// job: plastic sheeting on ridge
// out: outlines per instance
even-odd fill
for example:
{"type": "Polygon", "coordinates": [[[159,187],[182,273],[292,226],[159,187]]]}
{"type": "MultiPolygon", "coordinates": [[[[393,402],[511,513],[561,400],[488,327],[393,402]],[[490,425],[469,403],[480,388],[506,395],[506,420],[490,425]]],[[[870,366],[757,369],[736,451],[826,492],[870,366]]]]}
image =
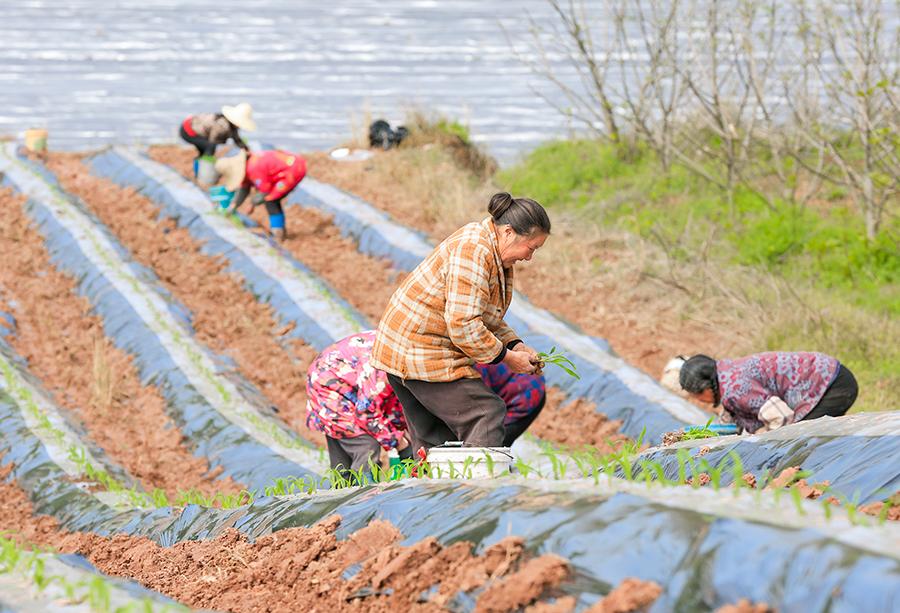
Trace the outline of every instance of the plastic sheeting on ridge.
{"type": "MultiPolygon", "coordinates": [[[[83,480],[84,473],[76,460],[79,456],[95,469],[104,471],[126,488],[139,487],[135,479],[122,468],[107,459],[102,449],[87,440],[81,428],[76,424],[70,422],[65,413],[59,410],[42,387],[26,369],[24,362],[4,340],[0,338],[0,390],[6,393],[10,401],[21,410],[21,419],[41,442],[54,463],[66,474],[69,480],[75,483],[83,480]]],[[[95,492],[95,496],[106,503],[115,506],[130,505],[130,497],[109,492],[95,492]]]]}
{"type": "MultiPolygon", "coordinates": [[[[797,466],[812,473],[806,480],[810,483],[829,481],[833,491],[849,499],[865,503],[884,499],[900,489],[900,412],[851,414],[837,419],[828,417],[796,423],[765,434],[708,438],[681,442],[671,446],[652,448],[641,454],[641,458],[660,463],[669,479],[677,478],[679,470],[678,449],[686,449],[696,461],[701,447],[708,447],[710,451],[701,457],[712,466],[732,465],[729,455],[733,451],[740,457],[744,472],[752,472],[760,479],[767,471],[773,478],[786,468],[797,466]]],[[[732,482],[731,471],[725,470],[722,483],[732,482]]]]}
{"type": "Polygon", "coordinates": [[[120,185],[135,187],[160,206],[162,216],[174,219],[178,225],[187,228],[193,237],[203,242],[203,253],[224,256],[231,271],[237,272],[260,301],[270,303],[282,323],[296,324],[296,328],[286,336],[300,339],[320,350],[339,339],[369,327],[369,323],[332,289],[286,252],[271,241],[247,231],[216,210],[205,193],[173,170],[148,158],[135,150],[123,147],[114,147],[92,156],[88,161],[93,172],[120,185]]]}
{"type": "MultiPolygon", "coordinates": [[[[656,381],[613,354],[605,341],[584,334],[550,313],[531,305],[524,296],[517,292],[506,319],[528,343],[539,350],[548,350],[555,345],[567,354],[578,367],[582,380],[571,378],[559,369],[548,368],[545,373],[548,383],[558,386],[573,397],[587,398],[597,404],[597,410],[606,414],[612,419],[623,419],[622,432],[636,438],[645,428],[647,440],[659,442],[663,434],[687,424],[706,423],[706,414],[660,386],[656,381]]],[[[357,198],[329,185],[317,182],[307,177],[289,197],[288,202],[302,206],[311,206],[333,215],[335,224],[346,234],[357,240],[361,252],[378,257],[386,257],[400,270],[410,270],[434,249],[426,237],[394,222],[388,215],[357,198]]]]}
{"type": "Polygon", "coordinates": [[[164,542],[213,537],[231,526],[253,537],[296,526],[307,526],[335,512],[343,517],[338,535],[341,539],[377,518],[390,521],[403,533],[407,545],[433,535],[444,544],[466,539],[483,548],[511,534],[522,536],[530,553],[555,553],[572,562],[575,578],[561,588],[579,599],[579,609],[591,603],[628,576],[656,581],[665,588],[653,611],[687,610],[707,611],[745,597],[775,606],[782,611],[832,611],[887,610],[900,596],[900,526],[852,527],[844,520],[825,521],[818,506],[805,501],[806,518],[799,516],[788,496],[776,503],[771,495],[759,504],[747,490],[734,497],[703,489],[646,487],[636,483],[607,488],[581,480],[566,482],[460,482],[439,480],[325,492],[311,496],[260,499],[249,507],[228,511],[189,507],[165,535],[164,542]]]}
{"type": "Polygon", "coordinates": [[[126,265],[130,258],[112,235],[75,200],[67,197],[33,164],[18,156],[14,143],[3,148],[0,158],[0,171],[5,172],[5,180],[30,198],[25,208],[44,236],[54,264],[77,279],[79,291],[87,296],[103,320],[106,333],[116,345],[133,356],[143,382],[157,385],[167,401],[167,410],[182,431],[196,446],[195,453],[209,460],[211,468],[223,467],[222,477],[229,476],[251,489],[261,489],[278,477],[314,475],[324,470],[321,453],[267,413],[268,407],[250,384],[234,373],[226,374],[209,353],[194,342],[189,330],[172,314],[170,297],[156,291],[158,282],[149,270],[139,271],[126,265]]]}
{"type": "Polygon", "coordinates": [[[164,521],[170,516],[170,509],[139,510],[131,508],[117,508],[73,482],[70,475],[55,462],[44,442],[28,427],[23,416],[24,410],[4,389],[0,389],[0,447],[4,451],[2,462],[13,464],[10,478],[16,480],[22,489],[29,494],[36,513],[51,515],[67,530],[76,531],[88,530],[106,534],[118,531],[131,532],[139,525],[151,525],[158,521],[164,521]]]}
{"type": "Polygon", "coordinates": [[[444,543],[467,539],[484,548],[509,534],[521,535],[532,553],[552,552],[567,558],[574,566],[574,579],[562,587],[585,607],[629,575],[658,582],[666,589],[653,610],[709,610],[742,597],[765,602],[785,611],[827,611],[889,610],[889,604],[900,596],[900,526],[852,527],[838,517],[826,522],[815,505],[804,502],[805,516],[800,517],[787,496],[776,502],[771,496],[758,503],[746,490],[734,498],[711,491],[686,488],[646,488],[643,484],[612,482],[612,487],[583,480],[564,482],[501,482],[409,481],[385,486],[321,492],[311,496],[264,498],[247,507],[225,510],[189,506],[176,516],[171,509],[116,511],[67,481],[22,420],[21,414],[0,391],[0,441],[14,465],[14,477],[34,495],[36,511],[56,515],[67,529],[142,534],[165,546],[187,539],[210,538],[233,526],[253,538],[288,527],[309,526],[336,512],[342,516],[341,538],[378,518],[394,522],[409,544],[432,535],[444,543]],[[761,576],[746,572],[749,563],[753,569],[775,568],[761,576]],[[817,572],[807,572],[813,563],[817,572]]]}

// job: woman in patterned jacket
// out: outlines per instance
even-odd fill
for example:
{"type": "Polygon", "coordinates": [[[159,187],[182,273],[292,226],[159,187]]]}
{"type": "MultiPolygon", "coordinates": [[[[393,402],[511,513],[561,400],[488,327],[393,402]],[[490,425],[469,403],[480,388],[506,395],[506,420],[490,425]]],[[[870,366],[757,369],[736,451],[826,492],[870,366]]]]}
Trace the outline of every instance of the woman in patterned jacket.
{"type": "Polygon", "coordinates": [[[228,139],[232,139],[237,146],[246,151],[248,147],[239,135],[239,129],[253,132],[257,127],[252,117],[252,107],[247,103],[241,103],[236,106],[223,106],[220,113],[205,113],[189,116],[182,123],[179,130],[181,138],[196,147],[198,151],[198,156],[214,156],[217,145],[226,143],[228,139]]]}
{"type": "MultiPolygon", "coordinates": [[[[377,463],[380,449],[397,449],[401,458],[412,458],[412,449],[406,433],[407,426],[398,400],[383,371],[377,370],[371,365],[371,353],[376,331],[366,331],[340,340],[324,350],[309,366],[307,380],[307,427],[325,433],[331,467],[337,470],[362,470],[369,475],[369,459],[377,463]]],[[[504,446],[508,446],[527,429],[543,408],[545,400],[545,383],[542,376],[514,374],[504,364],[475,366],[487,386],[502,398],[506,406],[504,446]]]]}
{"type": "Polygon", "coordinates": [[[455,439],[469,446],[493,447],[503,444],[505,404],[483,381],[473,365],[504,363],[513,373],[530,374],[539,369],[538,353],[521,341],[504,319],[513,295],[513,271],[516,261],[529,261],[550,235],[551,223],[545,209],[534,200],[498,193],[491,198],[488,208],[489,217],[463,226],[442,242],[409,274],[393,295],[378,327],[372,353],[372,366],[387,373],[388,379],[402,404],[415,450],[426,449],[455,439]]]}
{"type": "Polygon", "coordinates": [[[851,371],[830,355],[812,352],[766,352],[735,359],[716,360],[703,354],[692,356],[681,365],[679,380],[681,387],[695,398],[721,406],[740,428],[751,433],[769,431],[791,423],[827,416],[837,417],[845,414],[854,403],[858,393],[858,385],[851,371]]]}

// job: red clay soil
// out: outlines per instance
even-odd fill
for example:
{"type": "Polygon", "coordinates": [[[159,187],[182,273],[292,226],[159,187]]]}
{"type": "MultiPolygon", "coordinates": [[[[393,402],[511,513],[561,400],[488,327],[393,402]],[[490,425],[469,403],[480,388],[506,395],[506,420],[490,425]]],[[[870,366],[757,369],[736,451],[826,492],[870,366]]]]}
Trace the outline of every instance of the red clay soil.
{"type": "Polygon", "coordinates": [[[38,376],[61,408],[71,410],[85,426],[88,437],[104,450],[110,458],[134,476],[148,492],[158,487],[171,496],[182,490],[196,488],[207,495],[217,492],[236,493],[242,488],[229,479],[218,480],[206,461],[191,454],[180,430],[165,414],[165,401],[156,387],[141,385],[139,376],[130,356],[113,346],[104,334],[101,319],[93,314],[89,301],[77,294],[75,280],[53,267],[42,238],[31,225],[23,207],[24,199],[0,189],[0,207],[5,213],[0,229],[0,295],[5,303],[1,306],[15,317],[16,327],[9,343],[27,362],[32,373],[38,376]]]}
{"type": "Polygon", "coordinates": [[[725,605],[717,609],[714,613],[775,613],[776,610],[766,604],[760,603],[752,603],[746,599],[740,599],[737,603],[725,605]]]}
{"type": "MultiPolygon", "coordinates": [[[[651,581],[645,581],[634,578],[626,578],[605,597],[601,599],[585,611],[585,613],[639,613],[648,610],[662,592],[661,586],[651,581]]],[[[525,613],[570,613],[575,610],[576,600],[570,596],[565,596],[552,603],[546,602],[530,606],[525,609],[525,613]]]]}
{"type": "Polygon", "coordinates": [[[122,188],[105,179],[91,175],[89,169],[74,154],[51,154],[47,165],[55,174],[65,190],[80,197],[85,203],[131,252],[136,260],[154,271],[168,290],[191,311],[193,325],[198,339],[213,349],[234,359],[242,374],[263,392],[289,426],[317,445],[324,446],[324,435],[306,428],[306,369],[317,353],[313,348],[298,341],[292,343],[290,354],[276,339],[290,330],[276,322],[272,308],[260,302],[245,288],[238,274],[227,272],[225,259],[201,253],[202,244],[170,219],[157,220],[158,208],[152,201],[130,188],[122,188]]]}
{"type": "Polygon", "coordinates": [[[158,162],[170,166],[180,174],[189,180],[193,181],[193,161],[196,156],[196,149],[172,145],[154,145],[148,148],[149,157],[158,162]]]}
{"type": "Polygon", "coordinates": [[[35,545],[83,555],[103,573],[136,581],[192,607],[234,611],[335,611],[442,611],[455,593],[484,589],[476,601],[476,611],[514,611],[555,590],[568,576],[568,563],[553,554],[526,560],[521,537],[508,537],[474,556],[471,543],[459,542],[444,547],[431,537],[409,546],[401,546],[402,534],[390,523],[376,519],[341,542],[335,536],[341,517],[332,516],[309,528],[290,528],[257,538],[253,543],[235,529],[226,529],[214,539],[183,542],[164,548],[144,537],[121,535],[106,537],[88,533],[67,533],[51,517],[36,515],[25,493],[13,482],[7,482],[10,466],[0,467],[0,531],[9,531],[21,545],[35,545]],[[349,579],[341,575],[354,564],[359,566],[349,579]],[[427,601],[420,598],[428,590],[427,601]]]}
{"type": "Polygon", "coordinates": [[[539,598],[544,591],[554,589],[567,577],[565,561],[549,555],[524,562],[521,539],[512,536],[488,548],[481,556],[474,556],[469,543],[460,542],[444,547],[431,537],[407,547],[396,544],[403,537],[390,523],[375,520],[346,540],[338,541],[334,534],[340,523],[339,516],[332,516],[309,528],[287,528],[249,543],[244,535],[230,528],[211,540],[182,542],[166,549],[145,538],[115,536],[110,538],[89,534],[74,535],[64,540],[64,549],[84,554],[102,572],[135,580],[192,607],[234,611],[400,611],[440,611],[455,593],[488,586],[476,601],[476,611],[512,611],[539,598]],[[360,565],[355,575],[346,580],[341,574],[354,563],[360,565]],[[498,585],[506,585],[512,590],[497,590],[498,585]]]}
{"type": "Polygon", "coordinates": [[[45,547],[57,542],[61,533],[58,523],[54,518],[43,515],[34,515],[32,505],[24,491],[14,482],[8,481],[12,468],[12,464],[2,464],[2,454],[0,454],[0,533],[5,533],[4,536],[14,539],[20,546],[33,545],[45,547]]]}
{"type": "Polygon", "coordinates": [[[604,414],[597,412],[593,403],[583,399],[575,399],[566,403],[566,396],[559,388],[550,387],[547,391],[547,399],[544,408],[529,430],[539,438],[572,447],[594,446],[604,453],[611,453],[619,448],[622,442],[630,440],[626,435],[619,433],[622,422],[618,420],[609,420],[604,414]]]}
{"type": "Polygon", "coordinates": [[[627,613],[645,611],[653,604],[662,592],[661,586],[651,581],[645,581],[634,578],[626,578],[605,597],[588,609],[586,613],[627,613]]]}
{"type": "MultiPolygon", "coordinates": [[[[357,310],[366,316],[374,327],[380,319],[394,290],[406,274],[392,269],[388,261],[361,254],[353,240],[342,236],[339,229],[332,223],[332,217],[317,210],[290,206],[285,208],[288,237],[283,244],[284,248],[328,283],[357,310]]],[[[188,179],[192,178],[193,149],[170,146],[156,146],[150,148],[150,156],[156,161],[170,166],[188,179]]],[[[257,206],[250,217],[268,231],[268,217],[263,206],[257,206]]],[[[249,200],[242,205],[241,210],[246,213],[250,207],[249,200]]]]}
{"type": "Polygon", "coordinates": [[[544,593],[562,583],[570,574],[569,564],[559,556],[549,554],[527,561],[518,572],[489,586],[478,599],[474,613],[502,613],[512,610],[516,610],[535,601],[544,593]]]}
{"type": "MultiPolygon", "coordinates": [[[[702,350],[704,346],[698,346],[698,338],[706,346],[731,347],[726,336],[714,327],[683,319],[675,306],[658,301],[660,292],[675,291],[669,286],[661,287],[634,272],[627,273],[626,278],[578,279],[561,282],[559,271],[550,263],[542,262],[539,255],[534,262],[519,265],[516,269],[516,287],[521,290],[538,306],[549,310],[575,323],[587,333],[607,339],[617,354],[657,379],[666,362],[674,355],[702,350]]],[[[330,183],[360,197],[410,226],[430,235],[434,241],[440,241],[456,228],[439,227],[430,217],[430,209],[416,198],[405,195],[401,186],[372,172],[378,165],[378,156],[390,156],[392,152],[375,152],[377,158],[372,162],[351,164],[336,161],[323,153],[312,154],[307,157],[309,174],[318,180],[330,183]]],[[[628,256],[625,246],[599,244],[573,245],[572,249],[587,249],[595,262],[613,262],[628,256]]],[[[553,240],[567,240],[564,228],[553,240]]]]}

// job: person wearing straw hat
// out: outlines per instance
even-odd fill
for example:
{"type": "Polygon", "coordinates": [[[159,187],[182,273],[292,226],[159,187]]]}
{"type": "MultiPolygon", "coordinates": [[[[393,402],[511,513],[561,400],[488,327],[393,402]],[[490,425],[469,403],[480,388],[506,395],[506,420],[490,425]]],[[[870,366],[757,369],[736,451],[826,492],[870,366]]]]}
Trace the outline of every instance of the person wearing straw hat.
{"type": "Polygon", "coordinates": [[[271,232],[280,243],[286,239],[286,221],[281,202],[300,182],[306,174],[306,160],[299,155],[280,150],[268,150],[257,152],[242,151],[237,154],[217,160],[215,166],[216,171],[220,173],[223,184],[228,192],[235,192],[232,202],[227,211],[232,214],[239,208],[248,195],[251,188],[257,191],[251,200],[250,215],[258,204],[264,204],[269,217],[269,225],[271,232]]]}
{"type": "Polygon", "coordinates": [[[214,155],[217,145],[226,143],[230,138],[240,149],[249,150],[247,145],[241,138],[237,130],[241,129],[251,132],[256,130],[256,125],[252,117],[252,108],[249,103],[243,102],[235,106],[223,106],[220,113],[205,113],[190,116],[183,121],[180,127],[180,135],[182,139],[196,147],[198,151],[198,157],[214,155]]]}

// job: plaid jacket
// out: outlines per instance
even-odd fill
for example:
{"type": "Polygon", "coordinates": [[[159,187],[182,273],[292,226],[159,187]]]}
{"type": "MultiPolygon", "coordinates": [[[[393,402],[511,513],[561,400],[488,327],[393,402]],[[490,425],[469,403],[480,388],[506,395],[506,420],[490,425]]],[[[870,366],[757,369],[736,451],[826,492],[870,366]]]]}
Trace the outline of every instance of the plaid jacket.
{"type": "Polygon", "coordinates": [[[476,363],[489,363],[498,357],[505,345],[518,337],[503,319],[512,299],[513,289],[513,268],[503,268],[499,252],[498,238],[492,219],[488,218],[465,225],[445,240],[411,273],[394,293],[378,326],[372,361],[375,367],[405,379],[439,382],[453,381],[462,378],[479,378],[479,374],[472,366],[476,363]]]}

